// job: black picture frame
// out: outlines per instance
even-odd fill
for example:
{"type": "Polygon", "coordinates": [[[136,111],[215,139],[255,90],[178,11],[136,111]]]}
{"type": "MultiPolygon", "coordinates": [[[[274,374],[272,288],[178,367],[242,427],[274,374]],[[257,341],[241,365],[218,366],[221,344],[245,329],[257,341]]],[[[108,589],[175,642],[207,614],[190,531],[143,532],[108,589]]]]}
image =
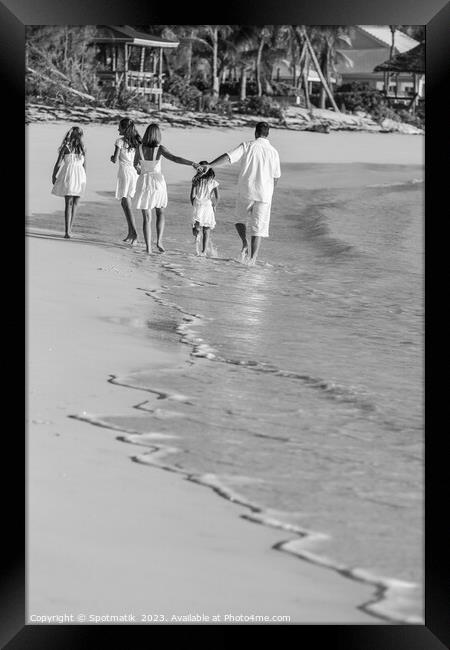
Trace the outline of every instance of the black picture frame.
{"type": "MultiPolygon", "coordinates": [[[[312,3],[304,0],[272,2],[265,0],[257,4],[248,0],[228,0],[225,7],[187,4],[175,11],[178,24],[202,24],[206,22],[221,24],[291,24],[383,24],[398,23],[426,25],[426,197],[426,244],[428,253],[434,225],[447,215],[447,194],[443,175],[448,168],[448,109],[442,97],[449,77],[450,45],[448,30],[450,23],[450,6],[442,0],[404,0],[373,2],[356,0],[339,3],[329,0],[312,3]]],[[[438,650],[450,646],[448,561],[449,537],[446,527],[446,505],[449,496],[447,462],[442,449],[445,424],[438,427],[429,407],[428,392],[431,358],[438,349],[430,333],[427,316],[427,361],[425,365],[427,379],[426,430],[425,566],[426,582],[425,625],[307,625],[295,626],[296,642],[349,650],[438,650]]],[[[17,152],[13,176],[18,177],[19,187],[15,196],[21,196],[24,163],[23,151],[17,143],[18,134],[23,132],[24,96],[24,56],[25,26],[33,24],[165,24],[175,17],[173,9],[139,0],[76,0],[2,0],[0,4],[0,60],[3,89],[3,135],[6,140],[5,151],[17,152]]],[[[148,632],[141,626],[43,626],[25,625],[25,469],[22,459],[26,457],[25,439],[15,428],[6,442],[5,460],[14,467],[4,498],[8,534],[2,535],[6,548],[1,556],[2,568],[0,587],[0,644],[10,650],[25,648],[60,648],[96,647],[111,635],[111,642],[122,647],[134,647],[134,635],[148,632]]],[[[427,257],[425,287],[427,314],[432,287],[436,282],[439,256],[427,257]]],[[[278,625],[276,630],[268,629],[267,633],[279,635],[278,625]]],[[[228,629],[221,631],[225,640],[228,635],[228,629]]]]}

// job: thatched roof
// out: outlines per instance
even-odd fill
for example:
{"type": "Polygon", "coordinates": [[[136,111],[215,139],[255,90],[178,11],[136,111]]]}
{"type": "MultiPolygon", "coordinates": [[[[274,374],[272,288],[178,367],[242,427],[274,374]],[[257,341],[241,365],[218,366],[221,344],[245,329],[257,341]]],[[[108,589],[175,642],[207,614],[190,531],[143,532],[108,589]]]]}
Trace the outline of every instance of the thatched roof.
{"type": "Polygon", "coordinates": [[[126,43],[133,45],[148,47],[177,48],[179,44],[179,41],[149,34],[140,32],[129,26],[125,25],[121,26],[109,25],[99,25],[97,28],[97,33],[91,42],[98,43],[115,44],[126,43]]]}
{"type": "Polygon", "coordinates": [[[422,74],[425,73],[425,43],[421,43],[414,48],[404,53],[398,54],[391,59],[378,65],[374,68],[374,72],[406,72],[422,74]]]}

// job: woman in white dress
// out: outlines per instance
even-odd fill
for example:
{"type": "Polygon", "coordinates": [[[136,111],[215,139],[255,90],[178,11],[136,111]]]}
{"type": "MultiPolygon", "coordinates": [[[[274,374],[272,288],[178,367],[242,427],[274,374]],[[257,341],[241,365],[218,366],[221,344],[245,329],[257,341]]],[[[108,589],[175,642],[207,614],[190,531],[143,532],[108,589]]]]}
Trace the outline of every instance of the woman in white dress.
{"type": "Polygon", "coordinates": [[[65,135],[59,149],[58,157],[53,170],[52,179],[52,194],[65,198],[65,238],[70,238],[74,219],[79,199],[84,193],[86,185],[86,150],[83,141],[83,132],[81,128],[74,126],[65,135]]]}
{"type": "Polygon", "coordinates": [[[140,167],[140,173],[137,181],[134,199],[134,207],[142,210],[143,218],[143,230],[147,253],[151,253],[151,210],[155,208],[156,216],[156,244],[158,251],[163,252],[162,238],[165,224],[164,213],[168,200],[166,183],[161,170],[161,158],[163,157],[175,163],[192,166],[196,169],[200,166],[192,161],[172,154],[161,144],[161,133],[157,124],[153,123],[148,126],[142,140],[142,144],[138,147],[135,160],[135,166],[140,167]]]}
{"type": "Polygon", "coordinates": [[[128,231],[127,235],[123,241],[130,242],[132,246],[137,240],[137,233],[133,215],[131,201],[134,196],[135,192],[138,175],[134,165],[136,151],[141,142],[140,136],[136,129],[134,122],[128,118],[124,118],[120,120],[118,129],[120,136],[116,141],[114,153],[109,159],[114,163],[119,162],[115,196],[121,203],[126,219],[128,227],[128,231]]]}

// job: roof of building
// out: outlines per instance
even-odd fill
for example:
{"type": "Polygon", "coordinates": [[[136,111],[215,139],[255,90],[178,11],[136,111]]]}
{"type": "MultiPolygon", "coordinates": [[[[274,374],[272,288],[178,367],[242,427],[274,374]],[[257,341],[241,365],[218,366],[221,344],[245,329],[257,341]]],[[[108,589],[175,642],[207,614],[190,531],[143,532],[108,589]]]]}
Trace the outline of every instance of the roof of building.
{"type": "Polygon", "coordinates": [[[397,55],[392,58],[392,60],[388,60],[378,65],[374,69],[375,72],[383,71],[402,72],[409,72],[422,74],[425,73],[425,43],[421,43],[411,50],[397,55]]]}
{"type": "MultiPolygon", "coordinates": [[[[390,47],[392,42],[392,37],[391,30],[389,25],[357,25],[356,27],[368,34],[373,38],[379,41],[380,45],[390,47]]],[[[396,50],[401,53],[410,50],[419,44],[419,42],[398,29],[395,32],[394,46],[396,50]]]]}
{"type": "MultiPolygon", "coordinates": [[[[355,45],[348,47],[339,48],[353,63],[353,67],[348,67],[343,63],[337,63],[336,68],[339,73],[347,76],[372,74],[378,72],[378,66],[384,63],[388,57],[392,41],[392,37],[389,25],[380,25],[376,26],[366,25],[356,25],[353,29],[357,31],[357,34],[364,35],[367,47],[361,47],[361,38],[355,37],[354,42],[358,43],[359,47],[355,45]]],[[[394,37],[395,54],[402,53],[415,49],[420,43],[397,29],[394,37]]]]}
{"type": "Polygon", "coordinates": [[[356,50],[345,50],[345,54],[352,62],[354,66],[348,67],[343,63],[339,62],[336,66],[336,70],[341,74],[348,75],[354,75],[372,73],[376,66],[384,62],[388,53],[386,49],[381,47],[378,49],[356,50]]]}
{"type": "Polygon", "coordinates": [[[91,40],[100,43],[127,43],[141,46],[154,47],[175,48],[179,46],[179,41],[165,38],[159,36],[153,35],[138,31],[131,27],[126,25],[119,26],[111,25],[99,25],[97,28],[98,35],[91,40]]]}

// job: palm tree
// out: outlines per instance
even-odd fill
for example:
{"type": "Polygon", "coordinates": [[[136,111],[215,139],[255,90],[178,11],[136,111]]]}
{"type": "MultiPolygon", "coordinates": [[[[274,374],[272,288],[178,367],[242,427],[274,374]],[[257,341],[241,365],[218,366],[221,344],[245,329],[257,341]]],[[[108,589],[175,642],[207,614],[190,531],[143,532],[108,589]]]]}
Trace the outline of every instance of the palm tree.
{"type": "Polygon", "coordinates": [[[306,26],[291,25],[288,29],[297,43],[297,51],[299,71],[298,83],[297,84],[299,89],[303,88],[306,106],[309,111],[311,109],[311,105],[309,95],[308,81],[311,58],[308,49],[308,44],[305,36],[307,30],[306,26]]]}
{"type": "Polygon", "coordinates": [[[206,38],[202,40],[212,50],[212,63],[211,67],[212,87],[212,93],[213,97],[218,97],[219,93],[218,59],[219,44],[219,40],[229,35],[232,31],[232,27],[228,25],[205,25],[201,27],[201,32],[206,38]]]}
{"type": "MultiPolygon", "coordinates": [[[[348,28],[338,25],[321,25],[319,26],[314,26],[314,40],[316,48],[318,51],[318,59],[320,64],[320,68],[326,83],[322,83],[320,99],[320,108],[325,108],[326,94],[328,94],[330,100],[335,110],[338,110],[333,98],[332,97],[332,87],[331,76],[336,74],[336,63],[343,61],[348,66],[352,66],[353,62],[341,51],[337,49],[340,44],[345,43],[351,47],[351,41],[347,31],[348,28]],[[327,87],[330,91],[331,95],[328,92],[327,87]]],[[[320,74],[318,69],[319,78],[320,74]]]]}
{"type": "MultiPolygon", "coordinates": [[[[397,25],[389,25],[390,30],[391,34],[391,41],[389,57],[389,61],[391,61],[395,53],[395,35],[397,27],[397,25]]],[[[391,75],[388,71],[386,75],[385,87],[387,86],[388,92],[389,90],[389,84],[391,75]]]]}

